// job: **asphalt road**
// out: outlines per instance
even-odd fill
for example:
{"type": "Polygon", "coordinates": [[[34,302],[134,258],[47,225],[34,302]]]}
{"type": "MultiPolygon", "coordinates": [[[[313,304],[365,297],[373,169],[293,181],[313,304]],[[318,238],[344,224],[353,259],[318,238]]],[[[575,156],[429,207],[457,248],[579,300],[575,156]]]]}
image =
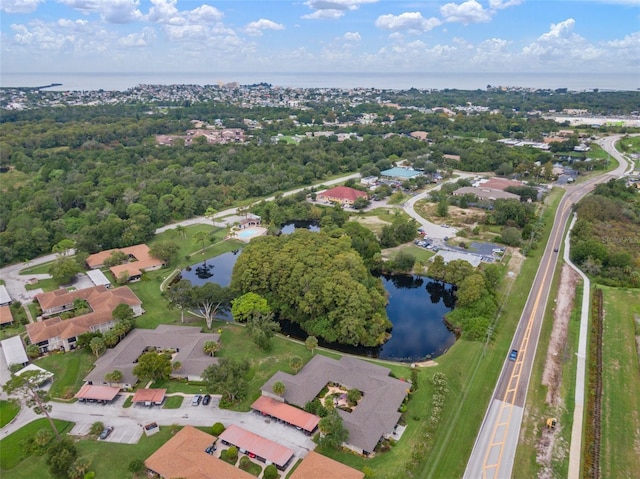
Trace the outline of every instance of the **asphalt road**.
{"type": "MultiPolygon", "coordinates": [[[[464,479],[500,479],[512,477],[512,472],[527,392],[534,360],[538,345],[539,336],[559,254],[553,250],[559,248],[574,205],[584,196],[593,190],[597,184],[622,176],[629,167],[620,155],[615,155],[621,163],[616,170],[585,182],[566,187],[566,192],[559,205],[550,236],[517,328],[509,351],[505,351],[505,360],[464,474],[464,479]],[[507,358],[511,349],[516,349],[519,354],[514,362],[507,358]]],[[[611,146],[616,139],[608,138],[601,141],[611,146]]]]}

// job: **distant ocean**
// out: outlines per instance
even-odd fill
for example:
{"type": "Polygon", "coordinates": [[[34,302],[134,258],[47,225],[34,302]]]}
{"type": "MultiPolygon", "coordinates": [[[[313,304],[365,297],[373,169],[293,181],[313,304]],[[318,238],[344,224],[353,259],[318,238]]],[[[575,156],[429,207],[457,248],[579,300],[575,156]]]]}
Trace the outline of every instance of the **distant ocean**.
{"type": "Polygon", "coordinates": [[[358,87],[386,89],[456,89],[467,90],[486,89],[487,85],[547,89],[567,88],[576,91],[582,91],[595,89],[606,90],[640,90],[640,74],[636,73],[453,73],[248,73],[100,73],[12,73],[2,72],[0,79],[0,87],[31,87],[48,85],[61,82],[62,86],[52,87],[51,90],[125,90],[141,84],[184,84],[211,85],[237,82],[242,85],[265,82],[274,86],[308,88],[354,88],[358,87]]]}

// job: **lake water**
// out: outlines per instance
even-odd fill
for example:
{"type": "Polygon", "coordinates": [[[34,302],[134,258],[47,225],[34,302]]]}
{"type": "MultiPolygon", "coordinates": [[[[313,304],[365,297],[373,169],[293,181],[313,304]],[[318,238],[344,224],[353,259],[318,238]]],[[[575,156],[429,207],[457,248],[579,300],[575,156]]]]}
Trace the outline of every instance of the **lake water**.
{"type": "MultiPolygon", "coordinates": [[[[444,315],[454,307],[454,298],[451,285],[438,282],[423,277],[403,275],[381,276],[384,287],[388,294],[387,314],[393,325],[390,339],[381,346],[375,348],[353,347],[319,341],[321,346],[344,352],[370,357],[405,362],[414,362],[436,357],[444,353],[455,341],[455,336],[444,324],[444,315]]],[[[194,265],[182,271],[182,278],[187,279],[195,285],[200,285],[211,281],[227,287],[230,283],[232,271],[239,254],[229,252],[194,265]]],[[[283,333],[302,339],[306,339],[306,334],[297,325],[287,321],[281,321],[281,328],[283,333]]]]}

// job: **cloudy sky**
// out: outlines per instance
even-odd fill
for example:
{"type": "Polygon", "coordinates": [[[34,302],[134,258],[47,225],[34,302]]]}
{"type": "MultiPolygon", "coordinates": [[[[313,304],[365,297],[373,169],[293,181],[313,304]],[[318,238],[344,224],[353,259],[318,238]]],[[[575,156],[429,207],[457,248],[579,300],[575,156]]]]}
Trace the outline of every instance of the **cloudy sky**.
{"type": "Polygon", "coordinates": [[[4,72],[391,72],[483,71],[488,72],[640,72],[640,0],[429,0],[425,1],[383,0],[261,0],[0,0],[1,67],[4,72]]]}

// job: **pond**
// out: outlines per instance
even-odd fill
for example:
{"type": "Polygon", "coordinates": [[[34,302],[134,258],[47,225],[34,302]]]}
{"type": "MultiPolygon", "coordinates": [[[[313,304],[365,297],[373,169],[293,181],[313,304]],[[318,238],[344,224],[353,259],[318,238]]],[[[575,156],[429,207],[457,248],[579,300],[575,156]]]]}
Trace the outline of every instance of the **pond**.
{"type": "MultiPolygon", "coordinates": [[[[344,352],[375,358],[404,362],[414,362],[436,357],[444,353],[456,340],[455,334],[448,329],[444,321],[444,315],[454,307],[454,298],[452,286],[448,284],[431,280],[430,278],[406,275],[382,275],[381,279],[388,294],[387,314],[393,325],[390,339],[381,346],[375,348],[353,347],[319,341],[321,346],[344,352]]],[[[194,265],[182,271],[182,277],[199,286],[210,281],[226,286],[230,284],[233,268],[239,255],[237,251],[223,254],[194,265]]],[[[297,325],[286,320],[281,322],[282,333],[305,340],[306,334],[297,325]]],[[[231,319],[230,315],[224,319],[231,319]]]]}
{"type": "Polygon", "coordinates": [[[296,220],[298,221],[292,221],[285,224],[281,227],[280,234],[291,234],[297,229],[307,229],[313,232],[320,232],[320,227],[318,221],[296,220]]]}

